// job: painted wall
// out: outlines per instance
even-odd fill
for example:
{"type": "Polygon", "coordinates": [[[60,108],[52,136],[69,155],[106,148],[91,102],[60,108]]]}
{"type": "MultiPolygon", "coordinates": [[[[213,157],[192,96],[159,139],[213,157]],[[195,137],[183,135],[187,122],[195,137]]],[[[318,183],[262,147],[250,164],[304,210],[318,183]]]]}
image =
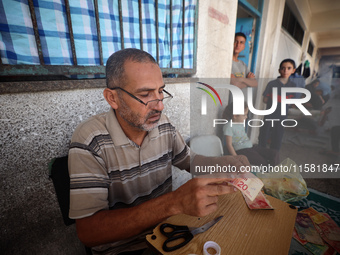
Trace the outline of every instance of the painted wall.
{"type": "Polygon", "coordinates": [[[276,70],[273,70],[272,77],[276,77],[280,75],[278,71],[280,63],[283,59],[290,58],[294,60],[297,66],[301,61],[302,50],[301,47],[286,31],[282,29],[280,34],[279,41],[277,57],[276,57],[274,66],[276,67],[276,70]]]}
{"type": "MultiPolygon", "coordinates": [[[[229,84],[229,79],[231,71],[233,48],[237,9],[237,0],[220,0],[216,1],[200,1],[199,12],[199,24],[197,60],[198,65],[196,77],[201,81],[206,82],[210,85],[214,86],[218,84],[229,84]]],[[[191,107],[191,137],[204,134],[216,134],[220,135],[221,131],[220,129],[213,128],[212,123],[214,118],[220,118],[227,102],[229,93],[225,90],[218,90],[224,106],[217,105],[216,107],[210,97],[208,99],[207,115],[204,117],[204,121],[194,121],[202,117],[200,107],[191,107]]],[[[200,101],[203,93],[201,90],[193,89],[198,85],[194,83],[190,85],[191,100],[194,102],[200,101]]]]}
{"type": "MultiPolygon", "coordinates": [[[[277,71],[276,61],[277,57],[280,39],[281,30],[281,26],[276,25],[281,24],[282,20],[285,0],[269,1],[271,0],[264,0],[264,2],[261,27],[258,52],[256,72],[255,74],[258,79],[258,88],[256,89],[255,108],[258,109],[264,109],[265,107],[262,101],[262,94],[269,80],[273,78],[275,70],[277,71]]],[[[257,143],[259,132],[259,127],[251,129],[250,137],[253,143],[257,143]]],[[[253,116],[254,119],[261,119],[263,116],[253,116]]]]}

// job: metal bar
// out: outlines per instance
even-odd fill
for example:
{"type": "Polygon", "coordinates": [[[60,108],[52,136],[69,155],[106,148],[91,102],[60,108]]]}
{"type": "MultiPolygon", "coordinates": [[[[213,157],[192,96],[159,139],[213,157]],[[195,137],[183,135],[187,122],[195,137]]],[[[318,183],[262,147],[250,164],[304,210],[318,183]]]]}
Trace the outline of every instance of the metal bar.
{"type": "Polygon", "coordinates": [[[54,65],[12,65],[6,64],[1,66],[0,72],[0,76],[23,76],[46,75],[66,75],[87,74],[105,74],[105,66],[86,66],[54,65]]]}
{"type": "Polygon", "coordinates": [[[64,0],[65,4],[66,13],[67,19],[68,27],[70,38],[71,49],[72,53],[73,63],[75,65],[77,65],[77,60],[75,46],[73,31],[72,24],[71,16],[70,11],[69,0],[64,0]]]}
{"type": "Polygon", "coordinates": [[[122,5],[121,0],[118,0],[119,13],[120,27],[121,44],[121,49],[122,49],[126,48],[124,46],[124,38],[123,23],[122,9],[122,5]]]}
{"type": "Polygon", "coordinates": [[[173,47],[173,22],[172,18],[173,12],[172,4],[172,0],[170,0],[170,68],[174,67],[173,66],[173,53],[172,55],[173,47]]]}
{"type": "MultiPolygon", "coordinates": [[[[253,55],[251,65],[251,70],[254,74],[256,70],[256,65],[258,52],[258,48],[259,42],[261,25],[262,21],[262,16],[258,16],[256,20],[256,24],[254,40],[254,44],[253,55]]],[[[259,4],[258,9],[261,15],[262,15],[263,8],[264,2],[263,0],[259,0],[259,4]]]]}
{"type": "Polygon", "coordinates": [[[155,3],[155,14],[156,18],[155,16],[156,30],[156,49],[157,59],[157,63],[159,63],[159,30],[158,32],[159,28],[158,23],[159,23],[158,18],[158,0],[156,0],[155,3]]]}
{"type": "MultiPolygon", "coordinates": [[[[80,89],[97,88],[106,88],[105,78],[101,79],[95,78],[97,79],[70,80],[69,79],[63,80],[25,81],[16,81],[0,82],[0,95],[4,94],[15,93],[30,93],[52,91],[60,91],[80,89]]],[[[179,78],[175,79],[171,78],[163,78],[165,84],[170,84],[181,83],[179,84],[193,82],[192,78],[186,77],[188,78],[179,78]]]]}
{"type": "Polygon", "coordinates": [[[99,17],[98,4],[98,0],[94,0],[95,17],[96,21],[97,34],[98,42],[98,46],[100,62],[100,65],[104,65],[103,60],[103,55],[102,46],[101,35],[100,26],[99,17]]]}
{"type": "Polygon", "coordinates": [[[197,0],[195,10],[195,16],[194,39],[194,45],[193,66],[193,73],[196,73],[197,69],[197,49],[198,31],[198,18],[199,0],[197,0]]]}
{"type": "Polygon", "coordinates": [[[139,20],[140,36],[140,49],[143,50],[143,29],[142,24],[143,26],[142,21],[142,5],[141,0],[138,1],[139,7],[139,20]]]}
{"type": "MultiPolygon", "coordinates": [[[[105,75],[105,66],[84,66],[50,65],[16,65],[2,64],[0,71],[0,77],[11,76],[28,76],[51,75],[75,75],[80,74],[78,75],[95,74],[101,74],[105,75]]],[[[162,74],[193,74],[196,72],[194,69],[172,68],[161,68],[162,74]]]]}
{"type": "Polygon", "coordinates": [[[105,79],[95,79],[73,80],[66,79],[64,80],[54,80],[32,81],[27,80],[17,81],[12,81],[4,82],[0,83],[0,95],[4,94],[15,93],[31,93],[51,91],[59,91],[80,89],[91,88],[102,88],[106,87],[105,79]]]}
{"type": "Polygon", "coordinates": [[[40,64],[42,65],[46,64],[44,62],[42,50],[41,43],[39,35],[38,27],[35,12],[34,7],[33,0],[28,0],[29,8],[31,16],[32,23],[35,37],[36,45],[37,47],[40,64]]]}
{"type": "Polygon", "coordinates": [[[181,58],[182,60],[181,67],[184,68],[184,48],[185,42],[184,44],[185,38],[184,39],[185,35],[185,0],[182,1],[183,6],[182,15],[182,58],[181,58]]]}
{"type": "Polygon", "coordinates": [[[196,71],[192,69],[182,68],[161,68],[162,73],[165,74],[195,74],[196,71]]]}

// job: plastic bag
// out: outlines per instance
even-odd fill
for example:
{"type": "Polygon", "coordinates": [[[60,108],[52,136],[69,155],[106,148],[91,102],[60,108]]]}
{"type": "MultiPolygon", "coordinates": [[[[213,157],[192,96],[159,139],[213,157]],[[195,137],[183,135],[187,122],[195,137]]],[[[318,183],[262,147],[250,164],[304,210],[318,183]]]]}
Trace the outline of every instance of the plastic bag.
{"type": "Polygon", "coordinates": [[[309,195],[309,192],[305,181],[302,177],[298,170],[299,169],[294,161],[288,158],[275,167],[281,171],[268,172],[257,174],[257,177],[261,179],[264,184],[264,189],[263,187],[265,193],[281,200],[285,202],[293,202],[298,201],[304,198],[309,195]]]}

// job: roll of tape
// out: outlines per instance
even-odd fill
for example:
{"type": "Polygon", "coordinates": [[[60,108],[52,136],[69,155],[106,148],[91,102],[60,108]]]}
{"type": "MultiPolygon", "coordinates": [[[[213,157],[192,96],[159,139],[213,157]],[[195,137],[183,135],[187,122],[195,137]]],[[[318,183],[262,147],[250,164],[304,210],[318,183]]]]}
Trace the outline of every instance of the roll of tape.
{"type": "Polygon", "coordinates": [[[211,241],[207,241],[204,245],[203,250],[203,254],[206,255],[220,255],[221,253],[221,247],[215,242],[211,241]]]}

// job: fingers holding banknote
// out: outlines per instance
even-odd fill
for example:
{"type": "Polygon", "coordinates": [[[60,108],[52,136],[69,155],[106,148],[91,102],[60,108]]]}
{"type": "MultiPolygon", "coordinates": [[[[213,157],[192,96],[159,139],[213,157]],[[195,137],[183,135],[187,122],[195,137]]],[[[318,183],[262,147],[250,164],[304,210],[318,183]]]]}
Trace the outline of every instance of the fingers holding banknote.
{"type": "Polygon", "coordinates": [[[229,178],[201,178],[195,178],[187,182],[174,192],[175,197],[173,201],[178,201],[178,206],[180,213],[182,213],[194,216],[201,217],[205,216],[217,210],[218,196],[230,193],[235,192],[235,188],[226,184],[232,180],[229,178]]]}

